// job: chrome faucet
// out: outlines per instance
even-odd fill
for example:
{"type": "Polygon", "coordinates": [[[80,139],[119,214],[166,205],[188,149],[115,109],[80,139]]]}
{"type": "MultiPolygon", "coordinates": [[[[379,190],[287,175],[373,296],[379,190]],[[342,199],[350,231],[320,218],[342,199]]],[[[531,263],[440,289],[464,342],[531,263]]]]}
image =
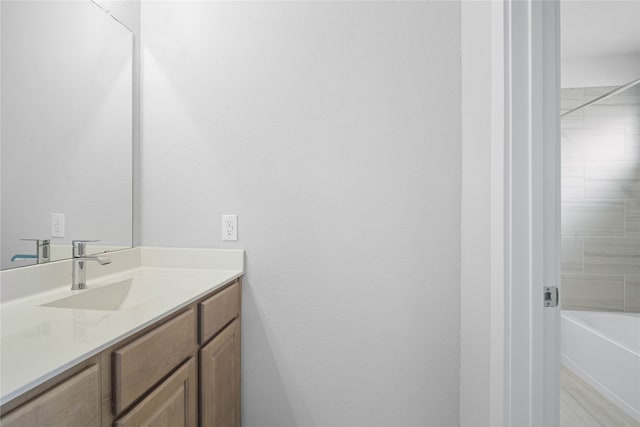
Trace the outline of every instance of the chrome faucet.
{"type": "Polygon", "coordinates": [[[12,262],[18,259],[36,259],[38,264],[45,263],[50,261],[50,239],[31,239],[23,238],[22,241],[32,241],[36,242],[36,254],[16,254],[12,256],[11,260],[12,262]]]}
{"type": "Polygon", "coordinates": [[[73,240],[72,243],[73,247],[72,270],[72,285],[71,290],[80,290],[87,289],[86,280],[86,262],[91,261],[97,261],[100,265],[111,264],[111,258],[104,256],[86,256],[86,243],[95,241],[89,240],[73,240]]]}
{"type": "Polygon", "coordinates": [[[36,242],[37,257],[38,263],[45,263],[50,261],[50,239],[20,239],[26,241],[32,241],[36,242]]]}

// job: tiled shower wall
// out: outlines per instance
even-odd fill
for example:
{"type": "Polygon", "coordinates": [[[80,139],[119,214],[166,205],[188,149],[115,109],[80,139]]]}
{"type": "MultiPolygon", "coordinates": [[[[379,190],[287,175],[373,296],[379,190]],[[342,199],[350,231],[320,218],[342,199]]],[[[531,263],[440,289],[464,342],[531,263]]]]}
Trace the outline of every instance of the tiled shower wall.
{"type": "MultiPolygon", "coordinates": [[[[562,120],[562,240],[562,284],[561,301],[563,309],[640,312],[640,84],[606,100],[565,116],[562,120]]],[[[615,88],[596,88],[562,89],[562,112],[567,111],[615,88]]]]}

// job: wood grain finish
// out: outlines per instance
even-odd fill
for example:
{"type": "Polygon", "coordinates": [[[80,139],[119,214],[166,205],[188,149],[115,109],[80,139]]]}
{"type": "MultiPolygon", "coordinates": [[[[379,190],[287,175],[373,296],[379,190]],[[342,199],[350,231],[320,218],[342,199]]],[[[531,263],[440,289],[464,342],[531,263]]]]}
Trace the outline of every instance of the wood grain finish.
{"type": "Polygon", "coordinates": [[[93,356],[86,360],[81,362],[50,379],[3,404],[0,409],[0,426],[5,415],[46,392],[47,392],[57,385],[67,380],[88,368],[94,365],[98,365],[98,369],[102,371],[102,366],[100,363],[100,358],[97,356],[93,356]]]}
{"type": "Polygon", "coordinates": [[[195,314],[193,308],[170,320],[136,340],[117,350],[112,353],[113,362],[112,377],[112,394],[114,411],[116,415],[126,408],[161,379],[176,366],[192,354],[196,347],[195,314]]]}
{"type": "Polygon", "coordinates": [[[93,365],[68,379],[4,416],[1,421],[2,427],[61,426],[69,427],[80,426],[99,426],[101,417],[99,377],[99,365],[93,365]]]}
{"type": "Polygon", "coordinates": [[[240,427],[240,322],[236,319],[209,343],[200,350],[200,422],[202,427],[240,427]]]}
{"type": "Polygon", "coordinates": [[[221,330],[226,324],[239,315],[241,307],[241,289],[240,282],[236,281],[231,285],[213,296],[205,300],[199,304],[200,344],[203,344],[221,330]]]}
{"type": "Polygon", "coordinates": [[[114,422],[114,427],[160,426],[185,427],[197,425],[197,384],[196,362],[192,357],[156,388],[129,412],[114,422]]]}

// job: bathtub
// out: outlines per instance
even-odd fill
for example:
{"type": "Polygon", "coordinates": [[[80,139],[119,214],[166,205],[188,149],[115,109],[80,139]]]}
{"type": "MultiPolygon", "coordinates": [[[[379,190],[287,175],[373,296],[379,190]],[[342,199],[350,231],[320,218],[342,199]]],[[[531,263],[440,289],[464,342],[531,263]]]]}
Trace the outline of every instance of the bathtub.
{"type": "Polygon", "coordinates": [[[640,314],[630,313],[575,311],[563,310],[562,314],[561,327],[561,356],[563,365],[630,415],[640,422],[640,314]]]}

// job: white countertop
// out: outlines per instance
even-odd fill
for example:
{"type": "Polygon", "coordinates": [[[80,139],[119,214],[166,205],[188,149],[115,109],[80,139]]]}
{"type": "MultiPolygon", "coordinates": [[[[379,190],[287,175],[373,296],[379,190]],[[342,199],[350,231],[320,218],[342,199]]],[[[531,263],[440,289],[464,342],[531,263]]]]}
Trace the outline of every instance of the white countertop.
{"type": "Polygon", "coordinates": [[[244,250],[231,250],[136,248],[109,254],[113,261],[107,270],[96,265],[88,267],[88,291],[70,291],[70,275],[70,260],[0,272],[0,286],[3,292],[0,308],[0,405],[5,403],[95,354],[242,275],[244,268],[244,250]],[[137,295],[135,304],[113,311],[45,307],[41,305],[81,292],[87,292],[127,279],[134,279],[137,295]]]}

